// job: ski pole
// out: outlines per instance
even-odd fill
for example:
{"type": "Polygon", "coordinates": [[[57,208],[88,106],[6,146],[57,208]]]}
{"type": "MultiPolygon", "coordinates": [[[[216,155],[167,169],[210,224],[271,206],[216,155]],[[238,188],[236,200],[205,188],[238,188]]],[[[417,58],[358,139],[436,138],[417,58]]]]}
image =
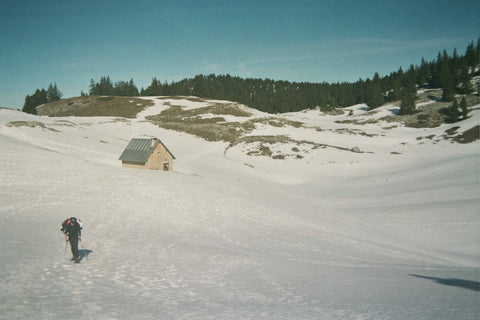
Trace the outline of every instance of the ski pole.
{"type": "Polygon", "coordinates": [[[65,246],[64,257],[66,254],[67,250],[67,246],[68,242],[66,240],[65,242],[65,246]]]}

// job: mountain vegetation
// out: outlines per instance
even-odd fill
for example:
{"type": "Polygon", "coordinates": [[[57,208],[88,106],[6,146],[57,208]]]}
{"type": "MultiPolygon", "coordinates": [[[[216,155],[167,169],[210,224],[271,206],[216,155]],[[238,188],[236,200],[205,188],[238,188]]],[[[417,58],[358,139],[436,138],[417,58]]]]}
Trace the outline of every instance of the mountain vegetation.
{"type": "Polygon", "coordinates": [[[457,99],[455,99],[454,97],[452,105],[447,109],[443,111],[447,116],[447,121],[450,122],[456,122],[458,121],[467,119],[470,111],[468,107],[467,106],[467,102],[465,98],[463,96],[459,105],[457,99]]]}
{"type": "Polygon", "coordinates": [[[344,107],[365,102],[371,110],[388,102],[402,100],[401,114],[408,114],[415,111],[415,97],[417,88],[443,88],[443,101],[453,101],[454,93],[465,94],[473,92],[471,80],[479,63],[480,43],[480,38],[475,45],[473,41],[467,46],[464,56],[459,56],[455,48],[453,55],[449,55],[446,50],[439,52],[436,60],[427,63],[424,58],[419,66],[411,65],[409,69],[405,71],[401,68],[381,78],[377,72],[372,79],[360,80],[353,83],[344,82],[340,83],[317,83],[278,81],[267,79],[245,79],[228,75],[198,75],[192,78],[170,83],[162,82],[154,78],[150,86],[140,92],[141,96],[180,95],[190,95],[215,99],[235,101],[265,112],[278,113],[297,111],[318,107],[326,111],[339,107],[344,107]]]}
{"type": "Polygon", "coordinates": [[[63,95],[61,91],[57,87],[56,83],[53,84],[51,82],[47,90],[43,89],[37,89],[34,94],[26,96],[24,105],[22,109],[23,112],[34,114],[38,114],[36,108],[41,105],[51,102],[55,101],[60,100],[63,95]]]}
{"type": "MultiPolygon", "coordinates": [[[[280,113],[297,111],[319,107],[324,111],[330,111],[334,109],[362,103],[366,103],[371,110],[388,102],[401,101],[400,115],[416,113],[415,99],[418,88],[443,88],[443,102],[453,102],[455,94],[468,94],[474,91],[471,81],[473,76],[478,74],[480,47],[480,37],[475,44],[473,40],[466,48],[464,55],[458,55],[456,48],[450,56],[446,50],[439,52],[435,60],[428,62],[423,58],[420,65],[412,65],[406,70],[400,69],[382,77],[376,72],[372,78],[360,79],[356,82],[318,83],[280,81],[269,79],[244,78],[228,75],[200,75],[175,82],[162,82],[154,78],[149,86],[140,90],[135,86],[133,80],[114,82],[107,76],[102,77],[97,84],[92,78],[88,95],[101,96],[195,96],[213,99],[235,101],[267,113],[280,113]]],[[[27,96],[24,108],[25,112],[36,113],[35,107],[50,100],[38,89],[32,97],[27,96]]]]}
{"type": "Polygon", "coordinates": [[[148,100],[132,97],[108,96],[91,96],[83,96],[64,99],[49,103],[37,108],[38,115],[41,115],[53,117],[74,116],[81,117],[98,116],[129,118],[134,118],[141,111],[147,107],[152,105],[152,102],[148,100]]]}
{"type": "Polygon", "coordinates": [[[101,77],[100,82],[96,83],[92,78],[91,80],[89,93],[90,95],[105,96],[139,96],[139,92],[132,79],[128,82],[124,81],[120,81],[114,83],[111,81],[109,76],[105,77],[101,77]]]}

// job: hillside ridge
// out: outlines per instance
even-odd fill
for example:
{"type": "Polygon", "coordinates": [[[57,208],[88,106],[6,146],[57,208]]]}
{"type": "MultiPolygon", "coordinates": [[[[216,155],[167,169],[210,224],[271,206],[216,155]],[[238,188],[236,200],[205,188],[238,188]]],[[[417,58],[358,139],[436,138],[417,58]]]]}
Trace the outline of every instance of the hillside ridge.
{"type": "Polygon", "coordinates": [[[470,118],[456,123],[448,123],[445,111],[450,104],[441,101],[441,90],[423,90],[418,93],[417,113],[409,115],[399,115],[399,102],[390,103],[373,110],[362,104],[326,112],[319,108],[280,114],[269,114],[235,102],[183,96],[142,97],[138,98],[124,97],[84,96],[62,100],[46,104],[38,108],[39,115],[51,117],[55,121],[42,123],[41,118],[31,122],[10,122],[7,126],[20,126],[41,127],[48,130],[61,130],[60,126],[71,125],[65,122],[61,117],[110,117],[106,122],[122,122],[128,125],[144,122],[165,130],[189,134],[209,142],[220,142],[223,146],[223,155],[227,158],[243,159],[244,163],[249,164],[252,157],[261,157],[277,160],[293,159],[305,163],[324,156],[324,149],[332,149],[342,153],[369,154],[379,152],[377,148],[371,146],[373,138],[380,138],[385,141],[382,153],[389,157],[401,155],[406,144],[422,145],[427,144],[436,144],[446,141],[452,143],[465,144],[479,140],[478,122],[473,118],[478,112],[478,97],[474,95],[466,96],[471,114],[470,118]]]}

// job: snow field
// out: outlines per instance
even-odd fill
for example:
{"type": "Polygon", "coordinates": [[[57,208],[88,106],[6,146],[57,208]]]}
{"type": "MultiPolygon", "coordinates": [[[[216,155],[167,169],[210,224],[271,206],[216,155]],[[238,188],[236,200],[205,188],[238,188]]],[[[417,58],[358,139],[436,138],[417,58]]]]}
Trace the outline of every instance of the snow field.
{"type": "MultiPolygon", "coordinates": [[[[224,156],[225,142],[209,143],[188,135],[164,130],[142,121],[143,115],[130,121],[90,118],[65,118],[74,125],[57,127],[58,133],[49,129],[5,126],[9,121],[32,120],[53,123],[59,119],[32,116],[0,109],[0,284],[1,290],[0,319],[57,319],[65,316],[66,305],[72,319],[477,319],[480,313],[478,289],[480,258],[478,159],[478,142],[467,145],[438,144],[420,145],[415,142],[419,132],[403,128],[385,131],[386,137],[361,137],[360,149],[369,144],[373,153],[358,154],[330,148],[322,149],[309,159],[276,161],[263,157],[250,157],[234,148],[224,156]],[[158,136],[177,157],[173,173],[122,168],[117,158],[131,137],[158,136]],[[77,216],[85,223],[81,251],[83,258],[80,265],[71,264],[69,247],[66,254],[60,224],[66,216],[77,216]],[[391,141],[407,141],[400,155],[390,155],[391,141]]],[[[350,135],[319,131],[318,142],[355,146],[350,135]]],[[[323,127],[334,129],[338,126],[315,114],[307,121],[324,121],[323,127]]],[[[287,133],[308,136],[306,128],[287,133]]]]}

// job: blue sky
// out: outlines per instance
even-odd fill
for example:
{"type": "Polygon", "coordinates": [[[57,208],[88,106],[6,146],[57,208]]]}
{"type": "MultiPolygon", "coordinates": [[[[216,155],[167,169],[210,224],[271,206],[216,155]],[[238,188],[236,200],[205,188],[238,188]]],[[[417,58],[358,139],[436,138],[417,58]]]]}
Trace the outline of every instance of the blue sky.
{"type": "Polygon", "coordinates": [[[88,92],[90,79],[99,80],[101,76],[108,75],[114,81],[133,79],[138,88],[149,86],[153,77],[163,81],[179,80],[199,74],[229,74],[242,77],[268,78],[278,80],[320,82],[354,81],[373,77],[375,72],[385,75],[402,67],[420,63],[422,56],[428,61],[435,59],[438,52],[446,49],[450,54],[455,47],[463,55],[467,44],[480,36],[480,0],[392,1],[340,1],[303,0],[290,1],[182,0],[170,1],[84,0],[80,1],[64,0],[0,0],[0,107],[22,108],[26,95],[55,82],[66,98],[80,95],[80,91],[88,92]]]}

